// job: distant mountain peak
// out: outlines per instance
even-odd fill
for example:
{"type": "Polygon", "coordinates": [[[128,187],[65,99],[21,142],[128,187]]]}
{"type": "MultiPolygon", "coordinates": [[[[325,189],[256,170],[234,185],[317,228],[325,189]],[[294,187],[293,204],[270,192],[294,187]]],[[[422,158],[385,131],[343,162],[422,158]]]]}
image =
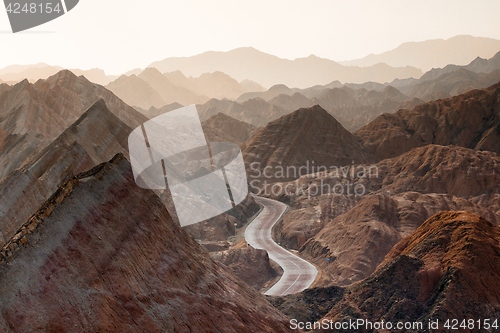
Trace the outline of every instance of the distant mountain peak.
{"type": "Polygon", "coordinates": [[[460,35],[445,39],[437,39],[415,42],[407,42],[403,43],[394,49],[378,54],[371,54],[360,59],[339,62],[344,65],[365,66],[370,66],[379,63],[383,63],[393,67],[397,67],[412,66],[427,71],[433,68],[439,68],[450,64],[461,65],[466,65],[478,57],[487,58],[491,57],[500,50],[500,40],[489,38],[478,37],[467,35],[460,35]]]}
{"type": "Polygon", "coordinates": [[[396,78],[420,77],[422,73],[416,68],[407,67],[403,68],[392,68],[388,66],[389,71],[380,71],[380,68],[363,68],[343,66],[332,60],[311,55],[306,58],[298,58],[293,60],[281,58],[252,48],[244,47],[225,52],[215,51],[207,52],[190,57],[173,57],[154,62],[150,66],[158,68],[161,72],[169,72],[180,69],[185,75],[195,77],[207,72],[222,71],[238,81],[248,79],[267,87],[280,83],[292,87],[306,88],[315,85],[327,84],[335,80],[359,83],[370,80],[380,82],[391,81],[396,78]]]}

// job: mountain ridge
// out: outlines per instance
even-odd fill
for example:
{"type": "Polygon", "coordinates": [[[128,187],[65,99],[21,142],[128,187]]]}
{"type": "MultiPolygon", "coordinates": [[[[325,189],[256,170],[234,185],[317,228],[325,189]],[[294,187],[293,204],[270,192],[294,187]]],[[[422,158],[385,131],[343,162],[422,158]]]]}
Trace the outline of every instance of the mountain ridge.
{"type": "Polygon", "coordinates": [[[459,35],[446,39],[436,39],[417,42],[407,42],[400,45],[394,49],[378,54],[372,54],[360,59],[346,61],[342,61],[341,64],[363,66],[372,65],[381,62],[393,66],[409,65],[420,69],[425,72],[435,68],[443,67],[451,64],[460,65],[466,65],[478,57],[485,58],[491,58],[496,52],[500,51],[500,41],[492,38],[476,37],[468,35],[459,35]]]}
{"type": "Polygon", "coordinates": [[[335,62],[335,61],[314,56],[292,60],[284,59],[259,51],[253,48],[238,48],[227,52],[208,51],[191,57],[183,57],[167,58],[163,60],[154,62],[148,66],[157,68],[162,72],[168,72],[180,70],[187,76],[198,76],[203,73],[219,71],[223,72],[239,81],[247,79],[254,81],[266,87],[276,84],[283,84],[294,87],[304,88],[319,84],[327,84],[336,79],[345,82],[354,82],[377,81],[383,82],[392,81],[395,77],[403,78],[415,76],[420,77],[422,73],[418,69],[410,67],[396,68],[383,64],[379,64],[365,68],[353,67],[346,67],[335,62]],[[245,62],[250,66],[240,66],[245,62]]]}

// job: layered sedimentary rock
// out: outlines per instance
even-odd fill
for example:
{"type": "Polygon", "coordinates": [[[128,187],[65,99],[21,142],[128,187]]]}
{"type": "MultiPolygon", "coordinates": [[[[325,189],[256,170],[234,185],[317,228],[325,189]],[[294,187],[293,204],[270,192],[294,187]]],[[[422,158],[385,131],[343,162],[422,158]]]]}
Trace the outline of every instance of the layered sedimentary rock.
{"type": "Polygon", "coordinates": [[[86,111],[75,123],[70,126],[55,140],[39,153],[33,156],[23,167],[10,173],[7,177],[0,181],[0,192],[2,199],[0,203],[0,246],[6,243],[17,230],[40,206],[57,188],[66,182],[72,177],[98,164],[110,159],[117,153],[127,154],[127,138],[131,129],[116,116],[108,110],[103,100],[100,100],[86,111]]]}
{"type": "Polygon", "coordinates": [[[298,178],[302,175],[316,172],[317,168],[329,168],[333,166],[341,166],[354,163],[366,163],[370,158],[356,137],[349,132],[329,114],[318,105],[307,109],[300,109],[290,114],[277,119],[258,131],[248,142],[244,154],[250,183],[254,180],[261,181],[253,186],[254,188],[264,182],[270,183],[278,181],[285,181],[298,178]]]}
{"type": "Polygon", "coordinates": [[[322,173],[307,175],[291,182],[274,184],[263,190],[264,194],[288,203],[295,209],[286,214],[281,222],[277,224],[273,233],[276,240],[290,248],[300,250],[301,254],[322,268],[328,278],[326,283],[346,285],[364,278],[370,275],[394,244],[417,228],[422,222],[433,214],[443,210],[459,210],[464,209],[480,214],[494,223],[500,223],[500,190],[498,186],[500,179],[500,156],[488,151],[480,151],[454,146],[429,145],[414,149],[400,156],[371,165],[353,165],[355,173],[330,170],[322,173]],[[375,171],[361,175],[357,172],[370,169],[375,171]],[[362,189],[361,194],[356,196],[355,188],[362,189]],[[346,192],[351,187],[351,194],[346,192]],[[330,257],[330,264],[325,260],[330,257]]]}
{"type": "Polygon", "coordinates": [[[251,247],[239,248],[234,248],[224,251],[212,253],[211,257],[215,260],[221,263],[236,276],[244,282],[257,290],[262,290],[279,275],[271,265],[266,250],[255,249],[251,247]]]}
{"type": "MultiPolygon", "coordinates": [[[[396,244],[384,261],[369,278],[348,288],[342,300],[336,304],[324,318],[336,321],[359,318],[374,321],[399,322],[422,322],[423,326],[415,331],[424,332],[442,332],[449,331],[443,326],[448,319],[457,318],[461,324],[463,319],[490,318],[490,325],[500,314],[500,260],[499,254],[500,228],[478,215],[463,211],[448,211],[436,214],[427,220],[413,233],[396,244]],[[439,320],[439,329],[430,329],[427,325],[430,320],[439,320]]],[[[485,330],[484,321],[481,320],[481,330],[478,325],[462,327],[460,331],[475,332],[485,330]]],[[[364,327],[363,331],[371,331],[364,327]]]]}
{"type": "Polygon", "coordinates": [[[295,295],[271,298],[271,302],[278,308],[305,327],[310,327],[315,332],[334,332],[345,331],[368,332],[392,331],[415,332],[448,332],[454,324],[453,319],[458,320],[456,326],[465,332],[496,331],[499,323],[497,319],[500,313],[500,261],[499,256],[500,228],[479,215],[464,211],[444,211],[434,215],[421,224],[419,228],[396,244],[377,268],[375,272],[365,279],[347,287],[314,288],[295,295]],[[348,326],[340,327],[334,325],[347,321],[348,326]],[[397,327],[398,323],[409,326],[397,327]],[[360,325],[350,326],[349,322],[360,325]]]}
{"type": "Polygon", "coordinates": [[[25,80],[13,86],[8,90],[0,94],[0,127],[4,134],[0,136],[0,180],[17,168],[27,162],[28,158],[37,154],[53,141],[97,101],[103,99],[110,111],[129,127],[134,128],[144,121],[145,117],[124,103],[111,92],[99,85],[92,83],[83,77],[78,77],[69,71],[63,70],[45,80],[40,80],[33,84],[25,80]]]}
{"type": "Polygon", "coordinates": [[[130,165],[123,156],[118,155],[109,162],[98,166],[73,178],[61,187],[19,231],[3,249],[0,271],[1,312],[0,325],[2,332],[91,332],[194,332],[255,332],[260,331],[289,332],[288,320],[255,292],[213,262],[202,248],[174,223],[159,199],[152,191],[140,189],[134,182],[130,165]]]}
{"type": "Polygon", "coordinates": [[[365,146],[378,160],[397,156],[414,148],[429,144],[450,145],[455,145],[478,150],[487,150],[500,153],[500,84],[496,84],[488,88],[480,90],[474,90],[451,98],[422,104],[411,110],[401,110],[393,114],[384,114],[355,133],[361,138],[365,146]]]}

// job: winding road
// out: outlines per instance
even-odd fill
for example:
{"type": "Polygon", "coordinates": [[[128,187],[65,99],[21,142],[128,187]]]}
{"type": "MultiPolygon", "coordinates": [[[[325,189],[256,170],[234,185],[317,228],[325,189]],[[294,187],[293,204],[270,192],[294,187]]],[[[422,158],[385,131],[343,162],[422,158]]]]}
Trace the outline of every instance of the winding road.
{"type": "Polygon", "coordinates": [[[281,296],[300,292],[309,287],[314,281],[318,273],[316,267],[305,260],[288,251],[280,246],[272,240],[271,231],[272,227],[281,219],[286,210],[287,206],[280,202],[265,198],[254,196],[255,201],[263,207],[261,212],[247,227],[245,231],[245,240],[251,246],[257,249],[263,249],[267,251],[270,258],[282,267],[284,272],[280,280],[271,288],[265,293],[266,295],[281,296]]]}

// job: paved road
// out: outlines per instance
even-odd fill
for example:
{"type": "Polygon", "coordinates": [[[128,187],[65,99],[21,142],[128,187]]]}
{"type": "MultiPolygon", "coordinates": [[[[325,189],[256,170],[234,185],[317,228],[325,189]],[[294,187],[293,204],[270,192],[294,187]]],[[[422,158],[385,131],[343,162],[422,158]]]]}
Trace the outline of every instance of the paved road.
{"type": "Polygon", "coordinates": [[[274,242],[271,235],[271,230],[275,223],[279,221],[286,210],[286,205],[280,202],[273,200],[255,196],[255,201],[259,204],[263,206],[263,210],[247,227],[245,233],[246,242],[254,248],[267,250],[270,258],[281,266],[284,272],[280,280],[271,288],[265,293],[266,295],[281,296],[300,292],[310,286],[314,281],[318,273],[316,268],[310,263],[286,250],[274,242]]]}

